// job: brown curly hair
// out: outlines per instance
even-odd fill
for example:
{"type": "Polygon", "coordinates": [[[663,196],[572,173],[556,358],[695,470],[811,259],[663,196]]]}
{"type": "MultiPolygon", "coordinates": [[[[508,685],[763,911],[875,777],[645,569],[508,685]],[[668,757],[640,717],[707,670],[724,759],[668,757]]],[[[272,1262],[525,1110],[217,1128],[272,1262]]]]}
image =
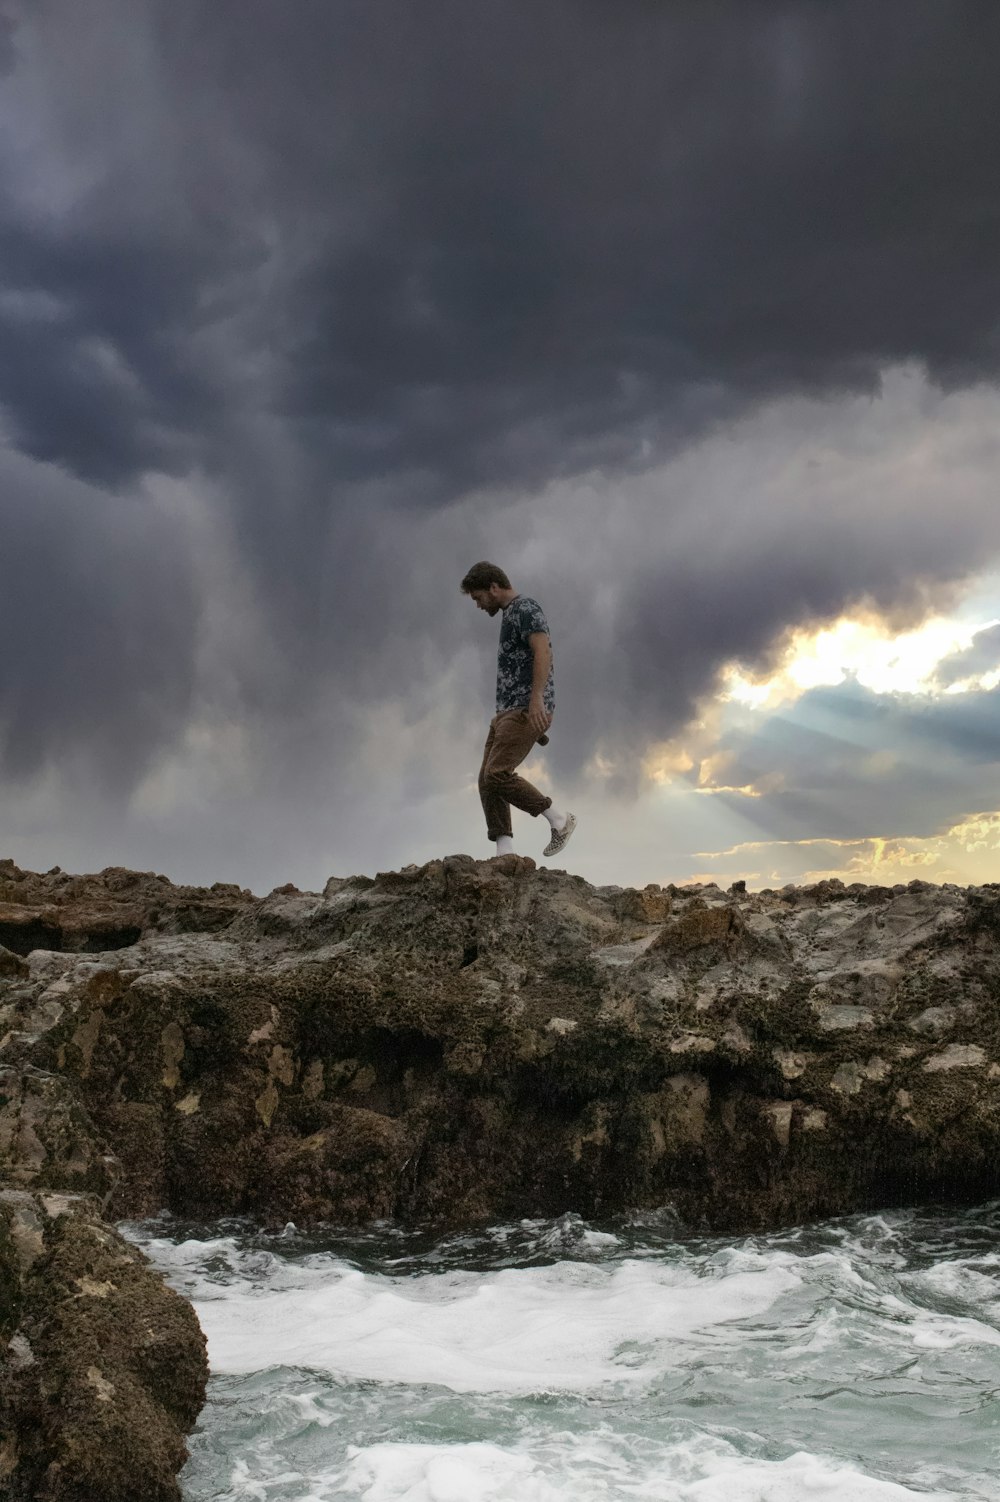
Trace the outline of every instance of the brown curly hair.
{"type": "Polygon", "coordinates": [[[461,582],[462,593],[470,594],[476,590],[487,590],[494,582],[505,590],[512,587],[508,575],[498,566],[487,561],[480,561],[471,567],[461,582]]]}

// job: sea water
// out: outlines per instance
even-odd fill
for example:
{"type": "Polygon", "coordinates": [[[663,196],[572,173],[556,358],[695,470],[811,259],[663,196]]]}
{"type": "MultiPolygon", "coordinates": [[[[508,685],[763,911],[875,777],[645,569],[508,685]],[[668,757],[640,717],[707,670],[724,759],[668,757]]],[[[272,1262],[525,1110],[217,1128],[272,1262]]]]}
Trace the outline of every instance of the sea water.
{"type": "Polygon", "coordinates": [[[1000,1202],[969,1211],[917,1209],[850,1218],[754,1237],[710,1238],[686,1233],[668,1214],[638,1215],[596,1226],[570,1214],[553,1221],[524,1221],[437,1239],[386,1224],[361,1233],[266,1234],[240,1221],[195,1225],[164,1218],[123,1228],[176,1288],[192,1300],[208,1340],[213,1378],[182,1481],[186,1502],[729,1502],[888,1502],[1000,1498],[1000,1208],[1000,1202]]]}

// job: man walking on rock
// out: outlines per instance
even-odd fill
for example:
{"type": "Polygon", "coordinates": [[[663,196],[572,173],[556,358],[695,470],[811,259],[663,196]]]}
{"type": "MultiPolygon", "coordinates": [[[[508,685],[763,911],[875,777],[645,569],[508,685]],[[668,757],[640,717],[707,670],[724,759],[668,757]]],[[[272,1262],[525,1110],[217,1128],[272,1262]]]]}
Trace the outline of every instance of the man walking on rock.
{"type": "Polygon", "coordinates": [[[546,744],[554,710],[554,686],[551,641],[545,616],[536,600],[515,592],[505,571],[485,560],[474,565],[462,581],[461,590],[492,617],[502,612],[498,655],[496,713],[489,727],[478,784],[490,840],[495,842],[497,855],[513,853],[511,806],[537,817],[544,814],[552,835],[542,855],[554,856],[564,849],[577,823],[574,814],[556,811],[551,800],[514,771],[537,743],[546,744]]]}

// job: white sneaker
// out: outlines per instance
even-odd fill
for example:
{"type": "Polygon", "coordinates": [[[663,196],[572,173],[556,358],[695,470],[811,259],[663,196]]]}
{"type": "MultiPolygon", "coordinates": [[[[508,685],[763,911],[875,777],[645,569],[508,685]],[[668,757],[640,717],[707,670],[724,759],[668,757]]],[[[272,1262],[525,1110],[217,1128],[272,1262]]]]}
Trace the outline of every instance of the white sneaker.
{"type": "Polygon", "coordinates": [[[559,830],[553,829],[549,843],[542,852],[543,856],[551,856],[561,852],[569,840],[576,826],[577,821],[575,815],[571,813],[567,813],[565,825],[559,830]]]}

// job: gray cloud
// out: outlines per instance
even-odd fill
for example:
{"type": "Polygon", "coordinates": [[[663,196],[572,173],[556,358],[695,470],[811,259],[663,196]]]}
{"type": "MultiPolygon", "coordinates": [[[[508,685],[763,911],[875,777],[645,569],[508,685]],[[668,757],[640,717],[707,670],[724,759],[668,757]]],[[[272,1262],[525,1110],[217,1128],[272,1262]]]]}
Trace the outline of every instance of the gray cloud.
{"type": "Polygon", "coordinates": [[[940,662],[935,674],[937,681],[944,686],[990,672],[1000,667],[1000,625],[994,625],[976,633],[970,645],[966,650],[952,654],[940,662]]]}
{"type": "MultiPolygon", "coordinates": [[[[895,376],[875,403],[860,398],[836,403],[797,400],[775,404],[754,420],[728,428],[652,474],[600,497],[583,519],[595,542],[582,572],[610,588],[610,604],[599,626],[572,637],[563,650],[575,690],[567,707],[575,740],[590,745],[599,734],[609,755],[635,775],[635,748],[665,737],[693,715],[721,665],[734,659],[761,667],[775,654],[786,628],[834,617],[846,607],[878,609],[899,626],[919,620],[932,607],[947,608],[957,580],[1000,545],[1000,523],[992,506],[983,434],[989,431],[996,398],[985,394],[935,399],[915,380],[895,376]]],[[[578,621],[571,601],[580,579],[564,560],[564,577],[553,587],[563,620],[578,621]]]]}
{"type": "Polygon", "coordinates": [[[429,7],[312,0],[44,0],[12,6],[0,111],[0,406],[12,469],[3,527],[22,577],[5,605],[13,623],[52,588],[61,610],[0,673],[3,767],[18,778],[84,757],[129,798],[194,724],[206,745],[238,721],[248,739],[245,795],[306,838],[318,798],[360,835],[393,777],[413,802],[431,800],[474,756],[492,649],[455,585],[474,557],[495,555],[544,601],[556,628],[561,711],[551,761],[559,778],[578,778],[595,748],[615,759],[627,790],[644,745],[681,724],[727,658],[764,659],[782,629],[863,599],[914,614],[1000,547],[991,486],[1000,270],[1000,160],[993,71],[1000,21],[994,5],[930,0],[755,5],[435,0],[429,7]],[[171,475],[190,497],[183,516],[152,505],[149,476],[171,475]],[[882,371],[910,363],[955,398],[920,385],[882,391],[882,371]],[[937,444],[922,470],[907,459],[925,425],[937,444]],[[393,713],[393,735],[415,738],[404,756],[378,740],[393,713]]]}
{"type": "Polygon", "coordinates": [[[3,391],[24,446],[102,479],[185,457],[226,463],[234,370],[248,353],[268,369],[257,398],[294,425],[329,483],[398,476],[398,498],[442,501],[480,484],[537,482],[599,463],[637,466],[708,418],[780,391],[875,389],[884,364],[919,359],[946,384],[996,375],[1000,174],[992,67],[1000,21],[991,5],[913,0],[872,10],[858,3],[655,7],[638,0],[611,7],[575,0],[544,6],[437,0],[429,12],[390,5],[90,1],[88,46],[81,58],[77,6],[49,0],[21,12],[25,83],[45,92],[50,162],[83,180],[67,214],[25,216],[10,182],[2,209],[7,286],[54,295],[63,313],[37,330],[28,382],[3,391]],[[107,342],[133,379],[116,388],[80,347],[91,337],[107,342]],[[229,329],[217,368],[198,361],[199,337],[229,329]],[[56,404],[44,402],[45,376],[55,377],[56,404]],[[83,64],[100,65],[99,89],[83,64]]]}
{"type": "Polygon", "coordinates": [[[16,783],[37,777],[58,766],[78,771],[81,785],[110,794],[128,789],[136,767],[181,738],[194,688],[200,601],[193,587],[186,539],[156,507],[105,494],[57,470],[0,450],[0,486],[3,492],[4,587],[0,591],[0,638],[5,644],[0,682],[0,758],[16,783]]]}
{"type": "Polygon", "coordinates": [[[761,784],[765,790],[757,799],[719,792],[715,797],[760,831],[760,837],[778,840],[835,839],[936,835],[968,814],[996,808],[1000,765],[1000,690],[943,698],[879,695],[850,680],[839,687],[813,690],[789,708],[764,717],[752,716],[723,736],[719,750],[730,755],[724,777],[733,787],[761,784]]]}

